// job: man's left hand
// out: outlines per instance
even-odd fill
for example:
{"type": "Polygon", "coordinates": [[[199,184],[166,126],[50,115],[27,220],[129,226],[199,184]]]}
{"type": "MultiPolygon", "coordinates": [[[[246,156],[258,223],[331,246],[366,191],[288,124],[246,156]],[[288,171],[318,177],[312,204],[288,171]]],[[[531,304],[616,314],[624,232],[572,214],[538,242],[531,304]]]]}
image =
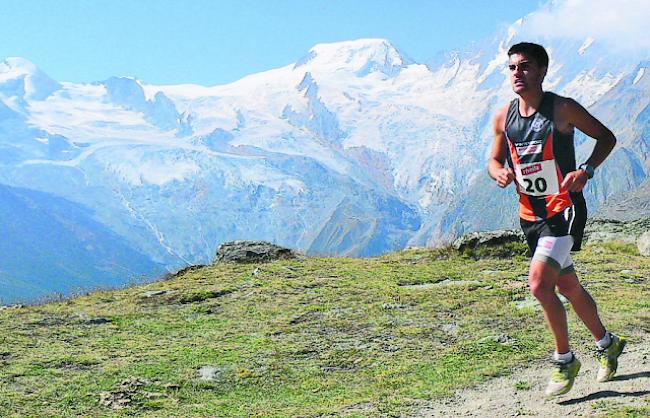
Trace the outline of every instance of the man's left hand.
{"type": "Polygon", "coordinates": [[[585,171],[581,169],[578,169],[567,174],[564,179],[560,187],[567,190],[570,192],[580,192],[585,186],[587,182],[588,177],[585,171]]]}

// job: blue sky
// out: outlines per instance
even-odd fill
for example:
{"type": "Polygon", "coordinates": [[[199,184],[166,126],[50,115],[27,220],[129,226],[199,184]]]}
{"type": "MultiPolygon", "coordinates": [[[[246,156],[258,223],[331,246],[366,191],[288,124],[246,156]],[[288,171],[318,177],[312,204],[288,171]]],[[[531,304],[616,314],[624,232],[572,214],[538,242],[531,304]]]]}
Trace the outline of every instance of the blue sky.
{"type": "Polygon", "coordinates": [[[194,83],[212,85],[230,82],[249,74],[275,68],[295,62],[315,44],[362,38],[387,38],[415,61],[425,62],[441,51],[459,48],[493,34],[495,30],[537,9],[544,0],[467,0],[463,1],[423,0],[346,0],[193,0],[40,0],[3,0],[0,5],[0,57],[21,56],[33,62],[52,77],[60,81],[86,82],[106,79],[111,76],[134,76],[147,83],[160,84],[194,83]]]}

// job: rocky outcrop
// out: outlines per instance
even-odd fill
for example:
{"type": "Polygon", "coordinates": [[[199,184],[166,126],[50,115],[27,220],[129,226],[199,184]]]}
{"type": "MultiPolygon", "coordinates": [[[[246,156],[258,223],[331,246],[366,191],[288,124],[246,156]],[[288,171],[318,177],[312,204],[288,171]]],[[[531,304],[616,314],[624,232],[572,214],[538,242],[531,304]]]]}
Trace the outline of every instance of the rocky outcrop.
{"type": "MultiPolygon", "coordinates": [[[[650,256],[650,218],[643,218],[631,221],[595,218],[588,220],[584,234],[584,241],[592,244],[604,242],[617,242],[637,245],[642,255],[650,256]]],[[[452,244],[453,248],[460,251],[469,250],[474,250],[480,247],[494,247],[513,242],[524,242],[525,238],[521,230],[496,230],[498,231],[476,232],[468,233],[457,239],[452,244]]]]}
{"type": "Polygon", "coordinates": [[[638,238],[644,233],[650,230],[650,218],[642,218],[632,221],[624,221],[608,219],[592,219],[588,220],[584,236],[585,240],[590,243],[615,241],[632,244],[636,243],[638,238]]]}
{"type": "Polygon", "coordinates": [[[520,230],[495,230],[497,231],[478,232],[474,232],[466,234],[455,240],[452,245],[454,249],[461,251],[468,249],[475,249],[480,246],[496,246],[513,242],[524,242],[525,238],[523,234],[520,230]]]}
{"type": "Polygon", "coordinates": [[[640,254],[644,256],[650,256],[650,230],[649,230],[640,235],[636,243],[640,254]]]}
{"type": "Polygon", "coordinates": [[[296,258],[297,254],[290,249],[286,248],[264,241],[231,241],[222,244],[218,247],[214,261],[215,262],[249,263],[258,262],[265,262],[282,259],[296,258]]]}

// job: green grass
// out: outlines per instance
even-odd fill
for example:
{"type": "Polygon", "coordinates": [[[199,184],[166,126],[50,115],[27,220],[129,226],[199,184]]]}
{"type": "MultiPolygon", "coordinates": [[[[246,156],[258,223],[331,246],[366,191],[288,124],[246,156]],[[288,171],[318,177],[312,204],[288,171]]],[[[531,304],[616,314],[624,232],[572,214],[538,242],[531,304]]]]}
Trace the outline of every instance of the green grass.
{"type": "MultiPolygon", "coordinates": [[[[370,259],[318,258],[249,265],[216,265],[190,269],[157,283],[120,290],[99,292],[65,301],[0,311],[0,416],[17,417],[161,417],[242,417],[403,416],[413,412],[423,402],[452,394],[456,390],[507,373],[516,366],[543,359],[553,347],[540,311],[516,308],[516,302],[529,297],[525,279],[527,260],[521,247],[510,246],[498,251],[460,254],[448,249],[414,249],[370,259]],[[99,403],[103,396],[127,398],[123,409],[114,409],[99,403]],[[217,369],[213,382],[201,381],[197,370],[209,364],[217,369]],[[167,290],[165,294],[148,298],[141,295],[148,290],[167,290]],[[139,378],[142,385],[119,387],[128,378],[139,378]],[[97,316],[109,319],[105,324],[88,322],[97,316]]],[[[650,262],[622,247],[602,246],[589,248],[575,257],[585,285],[595,297],[608,324],[631,339],[641,331],[650,332],[650,306],[638,296],[649,291],[650,262]],[[621,270],[631,270],[624,275],[631,280],[621,280],[621,270]]],[[[570,313],[570,326],[578,347],[591,345],[590,336],[570,313]]],[[[515,390],[530,390],[530,383],[518,382],[515,390]]],[[[641,416],[648,408],[619,413],[641,416]]]]}
{"type": "Polygon", "coordinates": [[[635,244],[622,242],[618,241],[610,241],[604,242],[598,244],[599,246],[611,251],[631,255],[639,255],[639,252],[638,248],[635,244]]]}
{"type": "Polygon", "coordinates": [[[515,390],[520,391],[527,391],[531,389],[532,389],[532,385],[530,382],[524,381],[517,381],[514,386],[515,390]]]}
{"type": "Polygon", "coordinates": [[[612,406],[605,402],[601,402],[603,403],[594,409],[598,412],[597,418],[635,418],[650,417],[650,402],[645,406],[636,407],[626,406],[623,407],[619,406],[612,406]]]}

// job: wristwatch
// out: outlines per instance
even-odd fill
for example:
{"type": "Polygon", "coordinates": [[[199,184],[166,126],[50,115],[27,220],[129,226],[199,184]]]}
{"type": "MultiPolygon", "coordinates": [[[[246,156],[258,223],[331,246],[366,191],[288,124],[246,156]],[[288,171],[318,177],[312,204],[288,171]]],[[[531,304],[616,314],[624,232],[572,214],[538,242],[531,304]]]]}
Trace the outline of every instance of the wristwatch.
{"type": "Polygon", "coordinates": [[[594,176],[594,167],[586,163],[584,163],[580,165],[579,168],[580,169],[584,170],[587,175],[588,179],[592,179],[594,176]]]}

